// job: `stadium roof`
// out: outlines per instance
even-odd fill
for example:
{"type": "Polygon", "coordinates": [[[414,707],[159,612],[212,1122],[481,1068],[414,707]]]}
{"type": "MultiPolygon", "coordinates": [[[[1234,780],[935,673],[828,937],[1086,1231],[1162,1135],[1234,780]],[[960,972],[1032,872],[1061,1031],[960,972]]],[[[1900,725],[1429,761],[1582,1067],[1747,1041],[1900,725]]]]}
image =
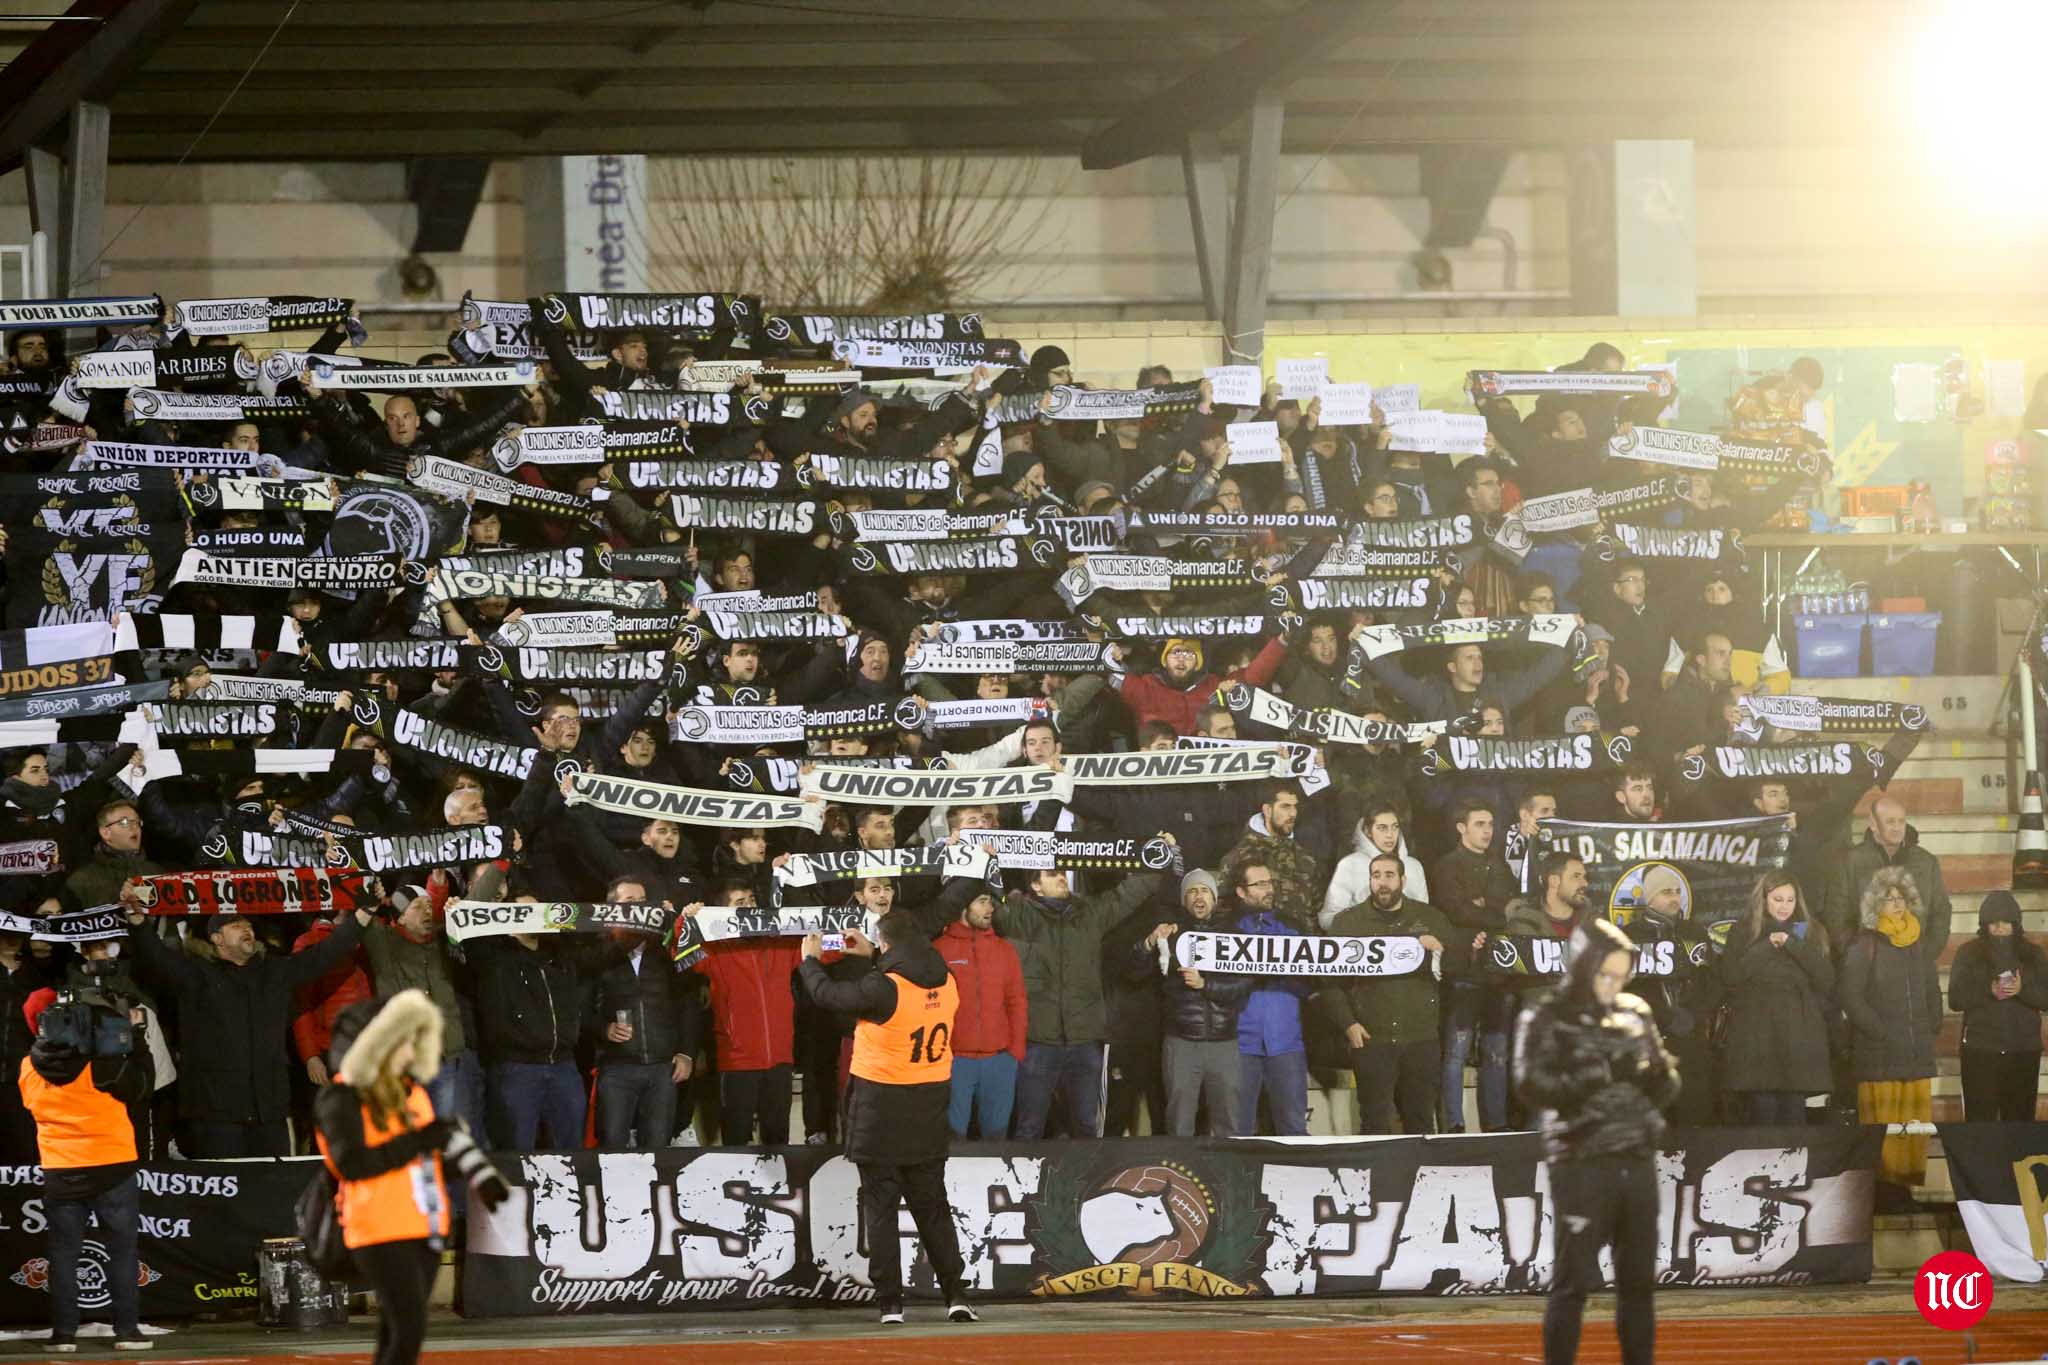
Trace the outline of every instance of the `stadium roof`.
{"type": "MultiPolygon", "coordinates": [[[[1897,92],[1896,57],[1927,0],[1718,0],[1711,4],[1645,5],[1628,0],[726,0],[77,0],[66,23],[0,27],[34,37],[0,74],[0,169],[57,135],[77,99],[110,104],[112,161],[393,159],[613,152],[748,154],[962,149],[1076,155],[1097,166],[1175,150],[1188,126],[1226,129],[1262,82],[1285,88],[1285,148],[1316,151],[1420,143],[1543,146],[1631,137],[1799,144],[1884,136],[1873,106],[1897,92]]],[[[0,5],[0,14],[56,10],[61,0],[0,5]]]]}

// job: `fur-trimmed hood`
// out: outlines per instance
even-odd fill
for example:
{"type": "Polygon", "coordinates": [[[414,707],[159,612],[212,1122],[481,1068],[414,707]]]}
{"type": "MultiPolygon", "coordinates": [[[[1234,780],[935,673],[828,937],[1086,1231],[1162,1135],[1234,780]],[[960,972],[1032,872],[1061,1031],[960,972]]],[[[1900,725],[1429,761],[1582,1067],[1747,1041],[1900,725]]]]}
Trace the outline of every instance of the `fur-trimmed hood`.
{"type": "Polygon", "coordinates": [[[1895,887],[1901,890],[1908,909],[1916,918],[1924,920],[1925,910],[1918,886],[1909,872],[1902,868],[1893,867],[1878,870],[1864,889],[1859,905],[1859,920],[1862,928],[1874,931],[1888,892],[1895,887]]]}
{"type": "Polygon", "coordinates": [[[368,1085],[384,1071],[391,1056],[403,1042],[413,1042],[415,1056],[408,1069],[410,1076],[423,1083],[437,1075],[442,1058],[444,1025],[440,1011],[424,991],[410,988],[391,997],[357,1036],[342,1058],[340,1073],[356,1086],[368,1085]]]}

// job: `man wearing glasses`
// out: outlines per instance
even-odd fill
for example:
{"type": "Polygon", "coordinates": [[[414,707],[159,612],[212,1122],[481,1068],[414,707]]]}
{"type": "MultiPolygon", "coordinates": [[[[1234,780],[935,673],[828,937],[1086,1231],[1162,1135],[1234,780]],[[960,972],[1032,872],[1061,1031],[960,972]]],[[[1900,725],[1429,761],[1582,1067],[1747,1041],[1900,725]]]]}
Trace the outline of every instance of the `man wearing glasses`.
{"type": "Polygon", "coordinates": [[[65,891],[81,906],[104,905],[115,901],[123,884],[132,878],[159,873],[165,869],[145,858],[142,852],[143,824],[136,806],[125,799],[102,805],[95,818],[98,842],[89,861],[72,872],[65,882],[65,891]]]}
{"type": "MultiPolygon", "coordinates": [[[[1240,1073],[1236,1132],[1248,1135],[1258,1133],[1259,1097],[1266,1096],[1274,1132],[1285,1137],[1307,1135],[1307,1064],[1301,1014],[1307,979],[1259,976],[1239,1018],[1240,1073]]],[[[1236,868],[1234,894],[1241,912],[1231,930],[1240,934],[1295,935],[1301,932],[1275,914],[1276,879],[1269,865],[1249,860],[1236,868]]]]}

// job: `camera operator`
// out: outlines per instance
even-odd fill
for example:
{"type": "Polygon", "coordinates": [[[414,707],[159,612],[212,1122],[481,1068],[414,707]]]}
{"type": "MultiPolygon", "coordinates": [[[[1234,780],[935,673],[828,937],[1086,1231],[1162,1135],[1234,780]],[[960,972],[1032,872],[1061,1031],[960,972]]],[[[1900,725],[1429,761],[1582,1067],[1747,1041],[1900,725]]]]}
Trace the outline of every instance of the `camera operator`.
{"type": "Polygon", "coordinates": [[[115,1012],[126,1016],[133,1026],[137,1054],[146,1053],[152,1076],[152,1095],[130,1108],[140,1160],[157,1159],[168,1155],[177,1068],[154,998],[134,981],[133,958],[124,955],[124,936],[78,942],[78,955],[64,968],[67,987],[82,995],[90,993],[115,1012]]]}
{"type": "Polygon", "coordinates": [[[138,1319],[138,1152],[128,1106],[151,1095],[148,1053],[136,1051],[128,1018],[88,992],[68,988],[36,993],[24,1010],[38,1036],[18,1076],[23,1103],[36,1121],[48,1225],[53,1352],[75,1351],[79,1318],[78,1269],[89,1215],[107,1252],[106,1280],[112,1296],[115,1350],[148,1349],[138,1319]]]}

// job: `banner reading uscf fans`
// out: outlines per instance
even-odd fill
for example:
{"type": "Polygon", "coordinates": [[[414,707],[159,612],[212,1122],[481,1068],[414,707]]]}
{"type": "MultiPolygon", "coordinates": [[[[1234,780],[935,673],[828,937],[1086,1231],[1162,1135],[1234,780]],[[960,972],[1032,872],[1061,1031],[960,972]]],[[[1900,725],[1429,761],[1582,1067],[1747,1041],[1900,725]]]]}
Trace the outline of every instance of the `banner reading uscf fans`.
{"type": "MultiPolygon", "coordinates": [[[[1206,1298],[1543,1292],[1549,1283],[1554,1241],[1547,1178],[1534,1133],[1305,1146],[1253,1140],[1160,1140],[976,1145],[956,1150],[945,1172],[969,1287],[981,1297],[1177,1295],[1206,1298]]],[[[864,1249],[858,1244],[858,1170],[843,1156],[818,1147],[759,1151],[662,1149],[651,1152],[579,1152],[498,1158],[513,1196],[490,1214],[473,1208],[460,1302],[469,1316],[661,1311],[683,1305],[728,1306],[871,1300],[864,1249]]],[[[1796,1145],[1774,1144],[1772,1130],[1706,1130],[1673,1134],[1660,1157],[1659,1281],[1665,1285],[1801,1285],[1865,1281],[1872,1270],[1871,1204],[1878,1131],[1848,1128],[1783,1130],[1796,1145]]],[[[932,1274],[907,1227],[899,1251],[912,1293],[935,1296],[932,1274]]]]}
{"type": "MultiPolygon", "coordinates": [[[[139,1167],[140,1207],[138,1253],[139,1309],[144,1320],[185,1317],[229,1309],[254,1309],[258,1300],[257,1256],[264,1239],[297,1235],[291,1207],[317,1167],[317,1159],[150,1163],[139,1167]]],[[[50,1320],[48,1229],[41,1170],[34,1166],[0,1166],[0,1322],[46,1325],[50,1320]]],[[[111,1306],[108,1251],[98,1229],[88,1227],[78,1270],[80,1305],[87,1317],[104,1316],[111,1306]]]]}

